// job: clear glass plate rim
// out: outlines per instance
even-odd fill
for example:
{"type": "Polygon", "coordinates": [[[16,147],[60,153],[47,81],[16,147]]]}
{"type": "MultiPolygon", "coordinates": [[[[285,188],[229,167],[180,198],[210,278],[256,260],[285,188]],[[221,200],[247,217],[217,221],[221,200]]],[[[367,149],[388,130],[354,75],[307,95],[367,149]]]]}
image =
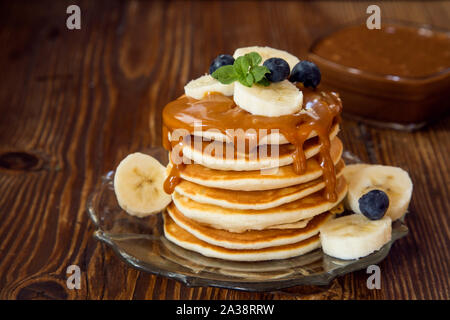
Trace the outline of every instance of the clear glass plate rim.
{"type": "MultiPolygon", "coordinates": [[[[352,263],[339,269],[336,269],[328,273],[323,273],[309,276],[299,275],[294,279],[287,279],[281,280],[277,279],[261,281],[233,281],[230,275],[230,281],[212,279],[202,276],[193,276],[188,274],[176,273],[152,265],[148,268],[144,268],[143,264],[147,265],[147,263],[141,262],[120,249],[102,230],[98,229],[93,236],[98,240],[104,243],[113,250],[120,259],[128,265],[141,271],[153,274],[158,276],[162,276],[179,281],[190,287],[206,286],[210,286],[229,289],[258,292],[278,290],[300,285],[305,285],[303,278],[308,277],[307,285],[327,285],[337,277],[356,271],[360,270],[365,268],[356,263],[352,263]],[[214,283],[208,282],[213,280],[214,283]]],[[[398,236],[385,245],[388,248],[383,248],[379,251],[375,253],[374,257],[367,266],[379,263],[386,258],[390,251],[392,244],[397,240],[405,236],[408,231],[406,229],[404,234],[398,236]]],[[[404,224],[400,226],[406,228],[404,224]]]]}
{"type": "MultiPolygon", "coordinates": [[[[215,273],[207,270],[202,270],[197,274],[193,274],[193,271],[187,267],[180,265],[187,272],[175,272],[161,268],[155,264],[151,264],[140,260],[124,251],[114,240],[107,231],[103,230],[101,224],[100,226],[95,200],[106,188],[111,188],[114,171],[110,171],[101,177],[100,185],[97,185],[89,196],[87,203],[87,212],[96,229],[93,235],[95,238],[110,247],[117,256],[128,265],[141,271],[170,278],[181,282],[190,287],[197,286],[211,286],[223,288],[250,291],[266,291],[277,290],[298,285],[327,285],[334,279],[339,276],[352,272],[363,269],[372,264],[376,264],[385,259],[389,252],[393,243],[399,239],[407,235],[408,229],[404,223],[403,219],[396,221],[396,226],[393,230],[392,240],[378,251],[366,257],[352,261],[344,266],[325,272],[308,275],[303,275],[296,271],[292,276],[293,278],[280,279],[278,278],[261,280],[243,281],[230,275],[228,280],[213,279],[207,275],[215,273]]],[[[359,162],[357,158],[347,152],[346,158],[352,162],[359,162]]],[[[172,265],[177,263],[171,261],[172,265]]]]}

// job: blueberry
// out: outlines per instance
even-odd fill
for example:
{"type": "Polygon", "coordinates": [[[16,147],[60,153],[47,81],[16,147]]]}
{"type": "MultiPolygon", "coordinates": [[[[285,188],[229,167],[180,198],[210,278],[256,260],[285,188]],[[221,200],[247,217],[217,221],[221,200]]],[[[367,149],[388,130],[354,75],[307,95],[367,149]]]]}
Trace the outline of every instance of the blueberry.
{"type": "Polygon", "coordinates": [[[219,68],[226,65],[233,65],[233,64],[235,60],[231,55],[224,54],[220,54],[222,55],[217,56],[212,62],[209,68],[209,73],[211,74],[219,68]]]}
{"type": "Polygon", "coordinates": [[[284,80],[288,78],[290,72],[290,68],[288,63],[283,59],[279,58],[270,58],[264,62],[263,65],[269,69],[270,73],[266,73],[266,78],[271,82],[279,82],[284,80]]]}
{"type": "Polygon", "coordinates": [[[389,206],[389,199],[386,193],[380,190],[373,190],[361,196],[358,201],[360,210],[365,216],[371,220],[378,220],[382,218],[385,214],[389,206]]]}
{"type": "Polygon", "coordinates": [[[319,69],[315,63],[309,61],[303,60],[295,65],[290,76],[289,80],[292,82],[299,82],[303,83],[304,87],[311,87],[316,88],[319,83],[320,83],[321,79],[321,74],[319,69]]]}

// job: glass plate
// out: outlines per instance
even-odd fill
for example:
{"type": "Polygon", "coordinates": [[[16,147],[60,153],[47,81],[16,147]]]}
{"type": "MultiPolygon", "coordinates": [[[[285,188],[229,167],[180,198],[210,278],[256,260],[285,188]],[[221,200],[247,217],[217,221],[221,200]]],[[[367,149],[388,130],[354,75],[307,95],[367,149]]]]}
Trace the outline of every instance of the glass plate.
{"type": "MultiPolygon", "coordinates": [[[[287,259],[258,262],[236,262],[207,257],[182,248],[168,241],[163,235],[161,214],[154,215],[146,218],[139,218],[128,215],[119,207],[114,193],[113,182],[114,171],[110,171],[101,179],[101,183],[89,198],[87,209],[91,219],[97,227],[94,237],[108,245],[126,263],[139,270],[166,277],[180,281],[189,286],[212,286],[233,289],[252,291],[264,291],[275,290],[300,285],[328,285],[335,277],[366,268],[370,265],[378,263],[386,257],[393,243],[407,234],[408,229],[402,220],[398,220],[393,223],[392,234],[392,240],[375,253],[358,260],[341,260],[328,256],[318,249],[302,256],[287,259]]],[[[167,162],[167,152],[160,147],[141,151],[151,155],[165,165],[167,162]]],[[[359,162],[357,158],[345,151],[343,156],[346,163],[359,162]]]]}

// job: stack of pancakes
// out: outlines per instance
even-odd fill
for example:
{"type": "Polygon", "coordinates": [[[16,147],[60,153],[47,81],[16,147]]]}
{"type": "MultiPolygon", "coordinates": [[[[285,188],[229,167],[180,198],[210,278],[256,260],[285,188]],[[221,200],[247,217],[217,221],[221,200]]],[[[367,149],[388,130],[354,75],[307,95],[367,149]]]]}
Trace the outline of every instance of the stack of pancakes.
{"type": "Polygon", "coordinates": [[[306,159],[306,170],[299,174],[294,171],[292,154],[294,150],[293,146],[281,139],[277,160],[281,167],[275,170],[267,170],[267,159],[260,157],[251,160],[247,157],[231,159],[219,159],[213,154],[203,154],[204,146],[197,148],[192,144],[186,144],[183,148],[183,156],[193,160],[193,164],[186,164],[179,173],[180,181],[176,186],[172,195],[173,202],[169,206],[164,214],[164,231],[167,239],[182,247],[210,257],[239,261],[255,261],[288,258],[304,254],[320,247],[319,229],[333,214],[333,210],[343,199],[347,191],[347,184],[341,175],[344,164],[341,158],[343,147],[341,141],[336,136],[339,129],[338,123],[330,127],[329,136],[331,142],[330,155],[335,167],[336,183],[335,187],[336,201],[328,201],[324,195],[325,184],[319,153],[321,145],[314,131],[310,135],[303,148],[306,159]]]}

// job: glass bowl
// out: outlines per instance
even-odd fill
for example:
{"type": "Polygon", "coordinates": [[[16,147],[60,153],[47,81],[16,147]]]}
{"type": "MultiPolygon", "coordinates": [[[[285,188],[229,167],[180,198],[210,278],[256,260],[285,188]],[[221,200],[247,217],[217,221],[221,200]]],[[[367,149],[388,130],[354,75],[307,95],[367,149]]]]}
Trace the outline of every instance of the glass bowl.
{"type": "MultiPolygon", "coordinates": [[[[400,40],[394,37],[401,28],[411,31],[416,37],[418,42],[421,38],[433,36],[441,41],[439,45],[445,48],[450,48],[450,30],[427,25],[395,20],[382,20],[382,30],[365,30],[365,23],[357,22],[346,25],[332,31],[317,39],[309,49],[308,59],[317,64],[321,71],[322,77],[321,89],[339,92],[344,104],[344,115],[377,126],[409,131],[417,129],[434,120],[438,119],[449,113],[450,85],[450,59],[442,70],[434,73],[414,76],[406,76],[385,71],[368,71],[367,65],[358,65],[364,61],[374,61],[378,66],[386,61],[395,61],[399,59],[397,51],[390,54],[391,50],[379,51],[369,50],[366,43],[375,43],[369,37],[371,33],[382,32],[389,35],[389,45],[400,40]],[[345,38],[348,46],[355,47],[351,52],[359,57],[351,62],[340,62],[341,54],[331,51],[333,38],[340,37],[348,30],[364,29],[367,35],[362,42],[350,37],[345,38]]],[[[433,52],[426,52],[427,48],[418,48],[417,59],[434,56],[433,52]]],[[[400,65],[396,61],[392,67],[401,70],[400,65]]],[[[450,55],[450,49],[445,50],[446,54],[450,55]]],[[[414,55],[414,52],[408,52],[407,55],[414,55]]]]}

